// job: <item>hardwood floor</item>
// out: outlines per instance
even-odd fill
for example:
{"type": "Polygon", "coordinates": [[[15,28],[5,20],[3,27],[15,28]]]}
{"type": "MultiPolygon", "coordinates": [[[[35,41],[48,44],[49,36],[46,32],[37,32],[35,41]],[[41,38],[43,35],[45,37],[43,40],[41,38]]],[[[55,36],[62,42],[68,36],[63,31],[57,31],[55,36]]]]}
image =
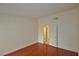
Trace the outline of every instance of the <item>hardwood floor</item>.
{"type": "Polygon", "coordinates": [[[79,55],[75,52],[74,52],[67,50],[59,48],[54,47],[50,45],[46,45],[39,43],[35,43],[37,44],[34,44],[30,46],[26,47],[16,51],[5,55],[6,56],[76,56],[79,55]]]}

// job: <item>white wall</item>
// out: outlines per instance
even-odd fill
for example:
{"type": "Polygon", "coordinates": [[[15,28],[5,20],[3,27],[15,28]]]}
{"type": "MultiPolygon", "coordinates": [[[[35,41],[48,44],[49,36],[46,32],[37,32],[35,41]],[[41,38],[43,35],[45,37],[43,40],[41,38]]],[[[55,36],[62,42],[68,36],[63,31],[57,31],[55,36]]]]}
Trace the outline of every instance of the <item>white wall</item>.
{"type": "Polygon", "coordinates": [[[44,18],[40,18],[38,21],[39,25],[37,26],[39,27],[38,30],[38,41],[42,43],[43,43],[43,27],[46,25],[50,26],[49,27],[49,32],[50,34],[49,33],[50,44],[54,43],[53,44],[53,46],[56,46],[56,38],[55,40],[56,32],[55,28],[56,30],[55,23],[53,23],[53,21],[47,17],[44,18]],[[52,42],[52,40],[53,40],[53,41],[52,42]]]}
{"type": "Polygon", "coordinates": [[[77,51],[78,50],[77,43],[77,13],[76,15],[77,10],[76,9],[72,9],[70,10],[64,11],[53,15],[47,16],[40,18],[38,22],[39,22],[39,27],[38,32],[39,30],[38,37],[39,42],[42,42],[43,38],[42,37],[42,27],[46,24],[48,24],[50,28],[50,44],[54,46],[56,46],[56,30],[55,32],[56,24],[55,26],[54,22],[55,24],[55,20],[53,20],[54,17],[58,17],[59,18],[58,21],[56,21],[57,22],[58,26],[58,45],[60,48],[69,49],[67,50],[77,51]]]}
{"type": "Polygon", "coordinates": [[[35,20],[31,18],[29,18],[17,16],[4,14],[0,14],[0,55],[5,55],[3,54],[9,53],[16,50],[27,46],[37,42],[37,20],[35,20]]]}

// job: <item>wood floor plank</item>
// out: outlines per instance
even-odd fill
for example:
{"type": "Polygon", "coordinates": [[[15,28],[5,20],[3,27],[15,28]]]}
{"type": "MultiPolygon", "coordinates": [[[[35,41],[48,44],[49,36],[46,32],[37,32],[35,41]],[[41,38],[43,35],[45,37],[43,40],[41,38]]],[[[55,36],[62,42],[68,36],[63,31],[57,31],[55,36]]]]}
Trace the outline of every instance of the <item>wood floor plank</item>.
{"type": "Polygon", "coordinates": [[[77,56],[78,54],[78,53],[67,50],[59,48],[54,47],[50,45],[46,45],[39,43],[37,43],[30,46],[26,47],[25,47],[21,49],[11,53],[4,55],[7,56],[77,56]]]}

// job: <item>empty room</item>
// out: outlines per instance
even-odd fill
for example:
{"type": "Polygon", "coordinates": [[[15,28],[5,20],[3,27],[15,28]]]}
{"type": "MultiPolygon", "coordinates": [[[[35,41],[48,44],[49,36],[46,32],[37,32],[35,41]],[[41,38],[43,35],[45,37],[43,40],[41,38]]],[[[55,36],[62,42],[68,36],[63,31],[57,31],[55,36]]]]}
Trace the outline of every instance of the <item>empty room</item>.
{"type": "Polygon", "coordinates": [[[79,4],[77,3],[0,3],[0,56],[78,56],[79,54],[79,4]]]}

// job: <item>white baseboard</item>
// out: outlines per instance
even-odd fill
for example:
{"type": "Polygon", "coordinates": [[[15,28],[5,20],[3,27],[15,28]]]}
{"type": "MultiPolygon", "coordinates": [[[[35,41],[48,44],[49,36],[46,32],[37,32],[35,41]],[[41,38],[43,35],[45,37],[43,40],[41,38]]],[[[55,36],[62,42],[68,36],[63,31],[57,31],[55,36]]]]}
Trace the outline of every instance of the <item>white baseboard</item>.
{"type": "MultiPolygon", "coordinates": [[[[11,52],[13,52],[22,48],[27,47],[33,44],[37,43],[41,43],[42,42],[33,42],[31,43],[26,45],[22,47],[17,48],[4,53],[1,55],[5,55],[11,52]]],[[[78,55],[79,57],[79,53],[78,51],[78,55]]],[[[42,44],[43,44],[44,43],[42,43],[42,44]]],[[[60,47],[59,46],[59,48],[60,48],[60,47]]],[[[71,51],[72,51],[72,50],[71,49],[71,51]]],[[[75,50],[75,52],[76,52],[76,51],[75,50]]]]}
{"type": "Polygon", "coordinates": [[[3,56],[9,53],[13,52],[22,48],[27,47],[36,43],[38,42],[33,42],[31,43],[30,43],[22,47],[17,48],[6,52],[2,54],[3,56]]]}
{"type": "MultiPolygon", "coordinates": [[[[68,50],[75,52],[78,52],[78,56],[79,54],[79,52],[77,50],[74,50],[63,47],[59,46],[58,48],[60,48],[68,50]]],[[[57,47],[56,45],[49,44],[52,46],[57,47]]],[[[42,44],[44,43],[40,42],[38,43],[42,43],[42,44]]]]}

